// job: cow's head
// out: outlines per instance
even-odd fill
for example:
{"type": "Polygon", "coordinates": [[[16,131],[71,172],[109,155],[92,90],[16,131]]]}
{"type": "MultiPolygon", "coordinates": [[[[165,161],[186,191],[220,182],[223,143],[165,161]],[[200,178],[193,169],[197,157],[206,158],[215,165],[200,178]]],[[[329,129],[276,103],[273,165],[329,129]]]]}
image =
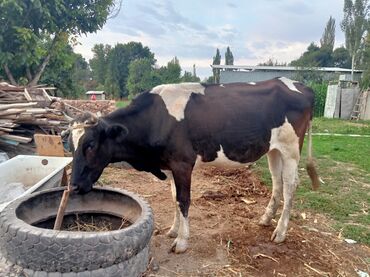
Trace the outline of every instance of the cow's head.
{"type": "Polygon", "coordinates": [[[119,124],[108,124],[103,118],[98,118],[92,114],[84,114],[84,115],[71,122],[70,125],[69,140],[74,159],[73,163],[71,181],[72,190],[82,194],[89,192],[92,188],[93,184],[97,181],[104,169],[110,162],[114,154],[115,144],[123,142],[128,132],[126,128],[119,124]]]}

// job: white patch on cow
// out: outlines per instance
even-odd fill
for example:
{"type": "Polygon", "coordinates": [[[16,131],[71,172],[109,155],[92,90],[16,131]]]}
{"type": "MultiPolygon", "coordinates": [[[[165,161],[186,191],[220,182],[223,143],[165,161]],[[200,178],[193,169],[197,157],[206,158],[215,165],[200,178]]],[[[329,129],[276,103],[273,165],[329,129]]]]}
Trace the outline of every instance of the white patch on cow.
{"type": "MultiPolygon", "coordinates": [[[[175,239],[174,243],[176,246],[175,252],[177,253],[181,253],[185,251],[186,250],[188,246],[189,230],[189,225],[188,218],[183,216],[183,215],[180,211],[179,213],[179,225],[177,238],[175,239]]],[[[177,204],[179,210],[180,210],[178,201],[177,204]]]]}
{"type": "MultiPolygon", "coordinates": [[[[281,126],[271,130],[270,150],[278,150],[280,153],[282,166],[281,175],[283,186],[284,207],[280,218],[271,238],[275,242],[279,243],[285,240],[286,233],[288,226],[293,195],[298,183],[298,177],[297,170],[300,156],[299,149],[299,139],[294,130],[293,126],[286,120],[281,126]]],[[[267,213],[274,212],[275,208],[267,211],[267,213]]],[[[279,174],[278,172],[274,174],[279,174]]],[[[266,222],[268,221],[266,217],[266,222]]]]}
{"type": "Polygon", "coordinates": [[[256,85],[256,83],[254,82],[249,82],[248,84],[252,85],[256,85]]]}
{"type": "Polygon", "coordinates": [[[172,172],[171,173],[165,172],[168,177],[172,179],[170,181],[171,185],[171,189],[173,201],[175,205],[174,221],[170,229],[167,233],[168,236],[173,238],[177,237],[180,221],[179,216],[180,218],[180,212],[176,198],[176,188],[173,177],[172,172]]]}
{"type": "Polygon", "coordinates": [[[71,128],[72,130],[71,132],[73,145],[75,152],[77,149],[79,144],[80,138],[84,135],[85,131],[85,129],[84,128],[79,126],[80,124],[81,123],[74,122],[71,128]]]}
{"type": "Polygon", "coordinates": [[[214,161],[208,162],[204,162],[202,161],[202,157],[198,155],[196,160],[195,167],[212,166],[218,167],[221,168],[239,168],[244,167],[251,163],[242,163],[230,160],[225,154],[221,145],[220,144],[220,149],[217,153],[217,157],[214,161]]]}
{"type": "Polygon", "coordinates": [[[157,94],[161,96],[163,100],[170,115],[174,116],[180,122],[184,117],[184,111],[185,109],[191,94],[194,93],[200,94],[204,94],[205,87],[198,83],[182,83],[180,84],[173,84],[161,85],[156,87],[152,89],[151,93],[157,94]]]}
{"type": "Polygon", "coordinates": [[[295,91],[299,93],[303,93],[302,92],[298,90],[294,84],[296,82],[298,82],[293,80],[292,80],[285,77],[282,77],[278,79],[285,84],[290,90],[295,91]]]}
{"type": "Polygon", "coordinates": [[[299,153],[299,139],[294,130],[293,126],[288,122],[287,117],[285,121],[280,127],[274,128],[271,131],[270,150],[276,149],[281,152],[283,156],[288,156],[294,158],[299,159],[300,154],[299,153]]]}

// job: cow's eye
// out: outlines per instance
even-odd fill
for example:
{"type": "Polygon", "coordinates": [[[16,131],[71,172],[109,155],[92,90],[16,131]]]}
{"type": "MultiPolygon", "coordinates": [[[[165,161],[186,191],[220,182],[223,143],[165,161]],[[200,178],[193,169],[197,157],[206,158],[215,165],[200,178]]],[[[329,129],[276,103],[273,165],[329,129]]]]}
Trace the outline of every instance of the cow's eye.
{"type": "Polygon", "coordinates": [[[93,142],[89,142],[87,145],[86,150],[91,150],[95,147],[95,143],[93,142]]]}

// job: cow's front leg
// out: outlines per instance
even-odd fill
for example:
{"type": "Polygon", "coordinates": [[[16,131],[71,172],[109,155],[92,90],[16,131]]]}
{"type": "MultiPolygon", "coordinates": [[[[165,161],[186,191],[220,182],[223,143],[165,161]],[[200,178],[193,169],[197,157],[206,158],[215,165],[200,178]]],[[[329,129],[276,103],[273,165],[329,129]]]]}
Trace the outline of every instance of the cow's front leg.
{"type": "Polygon", "coordinates": [[[173,200],[175,207],[174,220],[172,225],[170,229],[167,233],[167,237],[168,236],[172,238],[176,238],[178,234],[179,225],[180,221],[179,219],[180,213],[179,206],[177,203],[176,194],[177,196],[176,189],[172,174],[171,173],[170,179],[171,178],[170,183],[171,181],[171,188],[173,200]]]}
{"type": "MultiPolygon", "coordinates": [[[[186,163],[182,163],[175,166],[175,169],[172,170],[176,191],[176,201],[178,212],[178,225],[177,236],[172,245],[170,249],[176,253],[182,253],[186,251],[188,247],[189,229],[188,216],[188,212],[190,204],[190,194],[191,180],[192,166],[186,163]]],[[[175,221],[176,224],[176,218],[175,221]]]]}

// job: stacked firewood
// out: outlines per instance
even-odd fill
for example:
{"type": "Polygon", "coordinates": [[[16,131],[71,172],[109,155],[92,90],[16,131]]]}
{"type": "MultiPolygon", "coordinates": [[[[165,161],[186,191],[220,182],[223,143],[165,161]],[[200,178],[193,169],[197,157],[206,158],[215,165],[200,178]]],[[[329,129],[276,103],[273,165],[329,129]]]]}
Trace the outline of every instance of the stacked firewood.
{"type": "Polygon", "coordinates": [[[95,114],[99,114],[103,116],[108,114],[112,112],[116,109],[116,102],[113,100],[63,100],[63,102],[65,106],[65,110],[68,115],[72,117],[75,117],[80,114],[88,111],[95,114]]]}
{"type": "Polygon", "coordinates": [[[68,125],[68,121],[62,110],[58,109],[58,105],[54,100],[47,92],[49,88],[40,86],[31,88],[25,87],[13,86],[3,82],[0,85],[0,142],[16,145],[19,143],[27,143],[32,141],[34,133],[59,134],[68,125]]]}

